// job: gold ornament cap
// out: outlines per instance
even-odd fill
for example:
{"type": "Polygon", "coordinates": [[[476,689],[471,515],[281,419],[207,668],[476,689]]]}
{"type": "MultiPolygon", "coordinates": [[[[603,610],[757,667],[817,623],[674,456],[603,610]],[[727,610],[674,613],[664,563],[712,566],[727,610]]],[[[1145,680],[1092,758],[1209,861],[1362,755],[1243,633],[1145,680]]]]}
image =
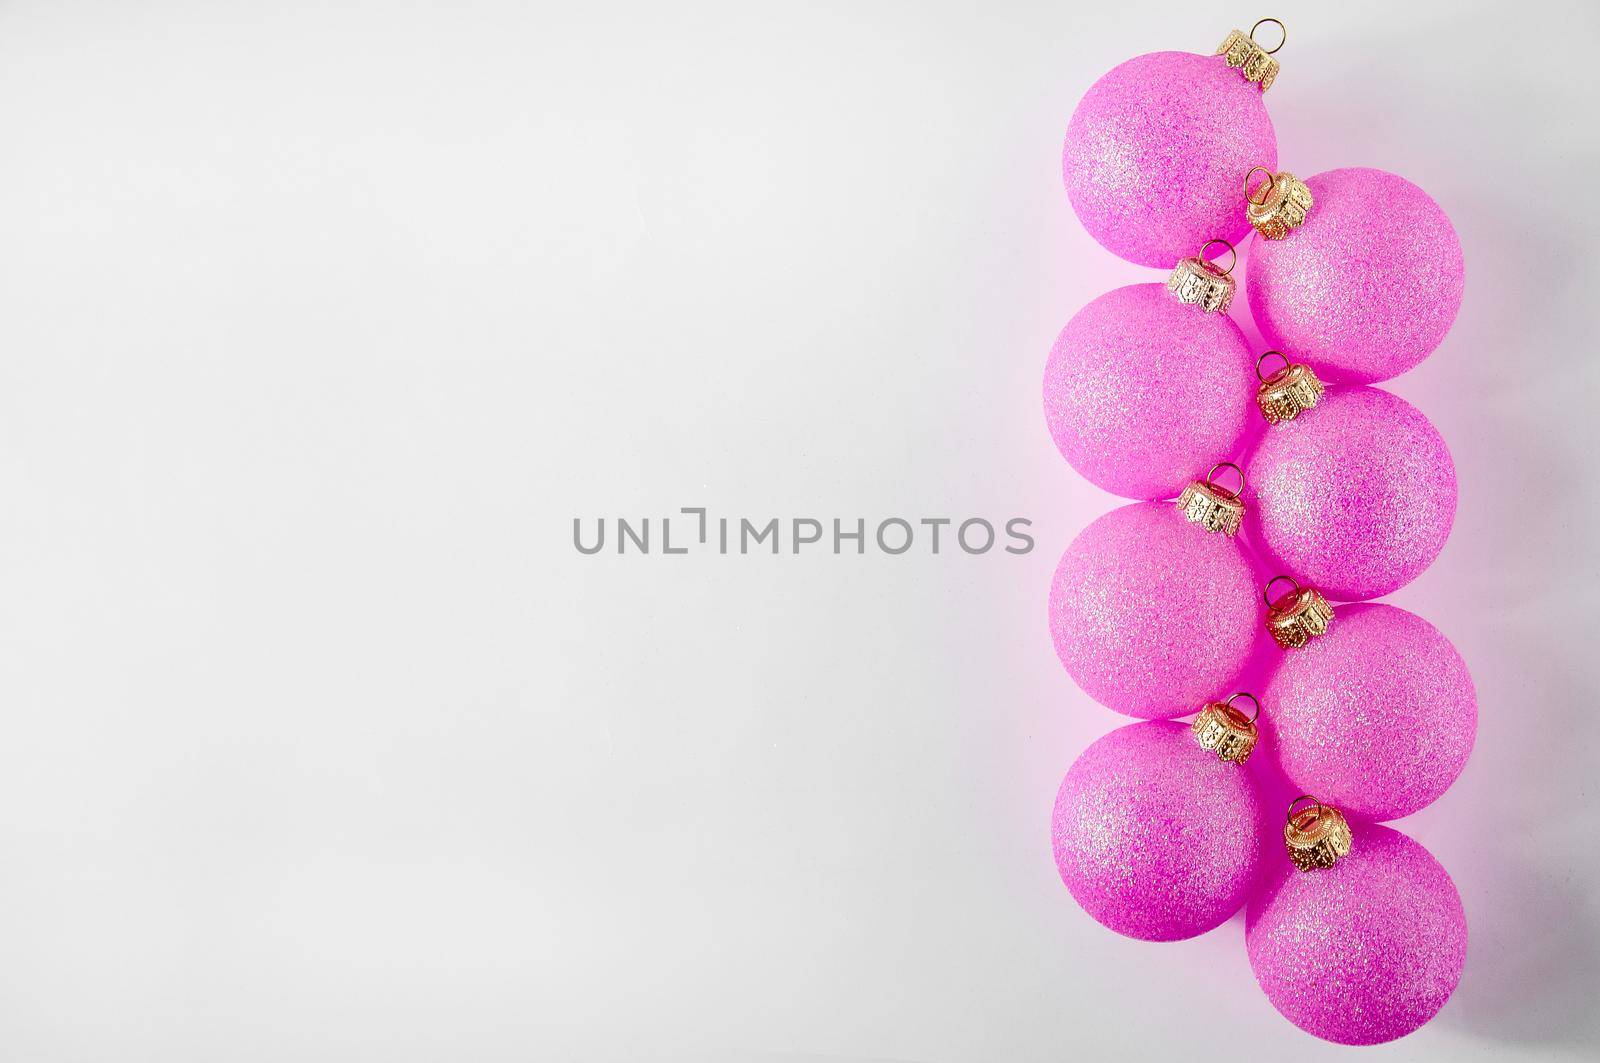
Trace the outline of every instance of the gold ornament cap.
{"type": "Polygon", "coordinates": [[[1252,694],[1236,693],[1223,702],[1211,702],[1205,705],[1190,726],[1200,747],[1215,753],[1221,761],[1244,764],[1256,745],[1258,734],[1256,722],[1261,710],[1260,703],[1252,694]],[[1242,711],[1233,707],[1233,702],[1246,697],[1254,706],[1254,713],[1247,718],[1242,711]]]}
{"type": "Polygon", "coordinates": [[[1290,362],[1280,351],[1266,351],[1256,362],[1256,374],[1261,382],[1257,395],[1257,403],[1266,421],[1274,425],[1293,419],[1301,412],[1315,406],[1324,394],[1324,385],[1308,365],[1290,362]],[[1263,377],[1263,362],[1274,356],[1282,360],[1282,367],[1263,377]]]}
{"type": "Polygon", "coordinates": [[[1313,196],[1307,184],[1288,171],[1274,173],[1263,166],[1255,166],[1245,176],[1246,216],[1252,226],[1265,240],[1282,240],[1293,230],[1303,225],[1314,204],[1313,196]],[[1249,179],[1257,173],[1265,173],[1266,179],[1252,192],[1249,179]]]}
{"type": "Polygon", "coordinates": [[[1245,480],[1242,470],[1228,462],[1220,462],[1212,467],[1205,479],[1191,482],[1183,491],[1176,504],[1187,520],[1213,532],[1220,532],[1229,537],[1234,536],[1239,530],[1246,508],[1241,496],[1245,480]],[[1216,477],[1219,469],[1232,469],[1239,477],[1238,489],[1230,489],[1218,483],[1216,477]]]}
{"type": "Polygon", "coordinates": [[[1352,848],[1353,836],[1347,820],[1337,809],[1324,805],[1311,795],[1301,795],[1289,805],[1284,835],[1287,852],[1296,867],[1303,872],[1333,867],[1338,860],[1349,854],[1352,848]],[[1311,807],[1302,807],[1305,802],[1311,802],[1311,807]]]}
{"type": "Polygon", "coordinates": [[[1286,44],[1286,28],[1282,22],[1273,18],[1258,20],[1248,33],[1236,29],[1231,31],[1214,53],[1223,56],[1228,66],[1239,69],[1248,82],[1259,83],[1262,93],[1272,86],[1280,70],[1280,63],[1272,56],[1286,44]],[[1254,33],[1265,24],[1277,25],[1281,35],[1279,44],[1268,50],[1255,41],[1254,33]]]}
{"type": "Polygon", "coordinates": [[[1263,596],[1267,604],[1266,626],[1275,641],[1285,649],[1302,647],[1313,638],[1326,633],[1334,616],[1332,607],[1321,593],[1312,587],[1302,587],[1289,576],[1274,576],[1265,587],[1263,596]],[[1294,589],[1276,600],[1272,599],[1272,587],[1280,581],[1288,581],[1294,589]]]}
{"type": "Polygon", "coordinates": [[[1168,290],[1179,302],[1199,306],[1203,312],[1225,312],[1231,303],[1236,285],[1230,274],[1237,261],[1236,251],[1228,241],[1214,238],[1205,244],[1198,255],[1182,259],[1177,263],[1166,284],[1168,290]],[[1227,248],[1231,257],[1227,268],[1223,269],[1206,260],[1206,252],[1213,244],[1220,244],[1227,248]]]}

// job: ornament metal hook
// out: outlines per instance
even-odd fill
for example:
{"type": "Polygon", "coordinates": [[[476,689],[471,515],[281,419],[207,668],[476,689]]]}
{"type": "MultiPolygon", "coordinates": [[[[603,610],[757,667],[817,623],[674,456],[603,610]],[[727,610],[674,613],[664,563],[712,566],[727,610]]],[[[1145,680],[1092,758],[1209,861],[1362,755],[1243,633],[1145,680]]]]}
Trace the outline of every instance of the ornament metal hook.
{"type": "Polygon", "coordinates": [[[1207,260],[1206,251],[1214,244],[1221,244],[1228,249],[1231,257],[1229,266],[1221,272],[1223,276],[1228,276],[1237,263],[1237,252],[1231,242],[1220,238],[1214,238],[1209,240],[1202,246],[1199,257],[1203,263],[1207,260]]]}
{"type": "Polygon", "coordinates": [[[1233,705],[1234,701],[1241,698],[1247,698],[1253,703],[1255,710],[1246,723],[1254,724],[1260,716],[1261,710],[1261,706],[1259,700],[1252,694],[1245,692],[1240,692],[1234,694],[1227,699],[1225,703],[1230,709],[1233,705]]]}
{"type": "Polygon", "coordinates": [[[1297,813],[1296,809],[1302,802],[1309,801],[1313,803],[1316,819],[1320,819],[1326,811],[1326,807],[1322,804],[1318,798],[1308,794],[1302,794],[1290,803],[1286,820],[1289,825],[1300,828],[1296,821],[1297,817],[1301,817],[1314,809],[1303,809],[1297,813]]]}
{"type": "Polygon", "coordinates": [[[1255,41],[1255,33],[1262,25],[1269,24],[1277,25],[1280,30],[1280,42],[1273,49],[1262,49],[1269,56],[1280,50],[1286,42],[1287,33],[1285,25],[1279,19],[1269,17],[1258,20],[1252,27],[1249,33],[1250,40],[1255,41]]]}
{"type": "Polygon", "coordinates": [[[1270,169],[1258,165],[1251,168],[1244,177],[1244,190],[1248,200],[1258,206],[1264,206],[1269,198],[1276,176],[1270,169]],[[1267,180],[1256,190],[1263,194],[1259,200],[1250,192],[1250,180],[1255,172],[1261,172],[1267,175],[1267,180]]]}
{"type": "Polygon", "coordinates": [[[1237,499],[1241,496],[1245,485],[1245,474],[1241,468],[1230,462],[1223,461],[1213,465],[1207,474],[1206,481],[1220,490],[1228,491],[1215,481],[1215,475],[1219,469],[1232,469],[1239,478],[1239,484],[1237,489],[1231,491],[1230,498],[1237,499]]]}
{"type": "Polygon", "coordinates": [[[1267,582],[1263,592],[1263,597],[1268,607],[1273,608],[1274,604],[1271,594],[1271,589],[1278,581],[1285,581],[1291,584],[1294,589],[1293,594],[1298,596],[1302,588],[1293,577],[1282,575],[1277,575],[1267,582]]]}
{"type": "Polygon", "coordinates": [[[1275,355],[1282,360],[1284,369],[1288,369],[1291,364],[1286,355],[1279,351],[1275,350],[1270,350],[1263,353],[1256,361],[1256,376],[1264,383],[1269,378],[1262,375],[1261,365],[1268,358],[1275,355]]]}

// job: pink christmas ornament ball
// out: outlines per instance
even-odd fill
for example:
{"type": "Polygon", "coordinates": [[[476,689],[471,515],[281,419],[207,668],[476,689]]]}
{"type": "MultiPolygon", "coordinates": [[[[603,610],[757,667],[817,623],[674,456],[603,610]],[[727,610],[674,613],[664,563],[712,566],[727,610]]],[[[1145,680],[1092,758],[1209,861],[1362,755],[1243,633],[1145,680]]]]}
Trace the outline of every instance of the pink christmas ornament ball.
{"type": "Polygon", "coordinates": [[[1424,415],[1402,399],[1376,388],[1330,389],[1318,406],[1264,432],[1247,465],[1254,496],[1253,537],[1280,569],[1332,599],[1351,601],[1383,596],[1411,582],[1433,562],[1449,536],[1456,508],[1457,488],[1453,462],[1441,436],[1424,415]]]}
{"type": "Polygon", "coordinates": [[[1304,224],[1281,241],[1254,240],[1249,256],[1245,288],[1253,320],[1272,344],[1311,365],[1325,382],[1370,383],[1394,377],[1418,364],[1444,340],[1460,307],[1464,285],[1464,261],[1459,239],[1443,210],[1424,191],[1402,177],[1376,169],[1352,168],[1329,171],[1306,180],[1315,202],[1304,224]]]}
{"type": "Polygon", "coordinates": [[[1173,498],[1213,460],[1234,454],[1250,422],[1254,386],[1253,362],[1241,330],[1225,314],[1208,314],[1178,302],[1160,283],[1128,285],[1101,296],[1077,313],[1059,335],[1049,357],[1044,378],[1044,409],[1052,439],[1074,469],[1100,488],[1132,499],[1173,498]]]}
{"type": "Polygon", "coordinates": [[[1254,571],[1235,540],[1188,522],[1172,503],[1145,502],[1123,506],[1093,521],[1066,549],[1055,572],[1049,602],[1051,631],[1057,654],[1069,674],[1092,698],[1119,712],[1141,718],[1169,718],[1197,711],[1205,700],[1227,695],[1256,641],[1261,622],[1254,571]]]}
{"type": "Polygon", "coordinates": [[[1224,238],[1236,243],[1248,232],[1242,176],[1254,165],[1276,167],[1277,144],[1260,86],[1226,65],[1224,57],[1159,51],[1137,57],[1114,68],[1091,87],[1071,116],[1062,155],[1063,179],[1074,209],[1088,232],[1113,254],[1142,265],[1169,269],[1182,257],[1197,254],[1207,239],[1224,238]]]}
{"type": "Polygon", "coordinates": [[[1463,660],[1448,640],[1426,620],[1399,608],[1381,604],[1359,604],[1341,608],[1327,634],[1284,656],[1261,696],[1272,712],[1263,716],[1263,730],[1284,774],[1303,792],[1311,793],[1345,812],[1373,820],[1397,819],[1422,809],[1443,794],[1463,770],[1476,738],[1477,706],[1474,685],[1463,660]]]}
{"type": "Polygon", "coordinates": [[[1092,744],[1069,769],[1060,787],[1053,814],[1054,853],[1061,878],[1079,904],[1096,920],[1118,933],[1145,940],[1168,941],[1192,937],[1219,926],[1244,904],[1259,870],[1262,815],[1257,790],[1247,768],[1223,761],[1199,746],[1186,725],[1167,721],[1149,721],[1120,727],[1092,744]]]}
{"type": "Polygon", "coordinates": [[[1462,903],[1450,876],[1421,845],[1395,830],[1373,824],[1354,824],[1353,850],[1331,867],[1302,873],[1285,857],[1267,860],[1268,878],[1246,908],[1246,940],[1249,959],[1257,980],[1275,1008],[1299,1028],[1332,1042],[1355,1045],[1378,1044],[1402,1037],[1429,1021],[1441,1008],[1459,983],[1466,953],[1467,926],[1462,903]]]}

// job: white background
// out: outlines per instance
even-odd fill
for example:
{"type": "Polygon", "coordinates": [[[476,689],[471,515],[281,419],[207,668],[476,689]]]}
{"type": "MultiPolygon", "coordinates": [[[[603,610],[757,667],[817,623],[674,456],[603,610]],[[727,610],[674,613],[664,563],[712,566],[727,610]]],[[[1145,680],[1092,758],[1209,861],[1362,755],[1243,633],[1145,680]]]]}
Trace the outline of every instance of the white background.
{"type": "Polygon", "coordinates": [[[1456,876],[1474,934],[1462,987],[1430,1027],[1365,1059],[1590,1059],[1600,1046],[1595,761],[1595,371],[1597,14],[1593,4],[1314,4],[827,3],[531,4],[513,1],[0,2],[0,1056],[9,1061],[989,1060],[1335,1058],[1272,1011],[1251,980],[1237,920],[1196,941],[1158,946],[1122,940],[1085,917],[1058,882],[1048,849],[1048,812],[1060,774],[1089,740],[1124,721],[1079,694],[1054,660],[1044,620],[1045,587],[1061,547],[1113,501],[1080,481],[1053,451],[1039,412],[1039,378],[1053,335],[1077,307],[1114,285],[1160,276],[1113,259],[1082,232],[1059,185],[1059,141],[1076,100],[1101,72],[1141,51],[1210,48],[1265,13],[1290,23],[1282,76],[1268,97],[1288,169],[1378,165],[1422,183],[1456,220],[1469,264],[1465,307],[1439,353],[1392,386],[1431,415],[1453,448],[1462,484],[1456,536],[1433,569],[1394,599],[1445,629],[1475,670],[1482,706],[1477,755],[1448,797],[1404,823],[1456,876]],[[1031,555],[581,557],[571,546],[572,518],[663,516],[685,505],[735,517],[1033,517],[1039,546],[1031,555]]]}

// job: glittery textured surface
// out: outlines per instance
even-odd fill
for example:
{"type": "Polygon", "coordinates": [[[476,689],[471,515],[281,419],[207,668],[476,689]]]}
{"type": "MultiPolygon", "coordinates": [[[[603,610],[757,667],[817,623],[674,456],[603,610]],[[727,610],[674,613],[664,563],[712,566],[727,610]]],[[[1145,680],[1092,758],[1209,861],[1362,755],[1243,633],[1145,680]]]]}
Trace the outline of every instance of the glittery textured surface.
{"type": "Polygon", "coordinates": [[[1280,570],[1320,589],[1328,598],[1349,601],[1381,596],[1404,586],[1428,567],[1443,547],[1453,522],[1458,497],[1454,466],[1444,442],[1427,418],[1404,400],[1372,387],[1331,389],[1319,405],[1289,422],[1268,428],[1246,466],[1253,486],[1254,512],[1247,521],[1280,570]]]}
{"type": "Polygon", "coordinates": [[[1241,907],[1254,884],[1261,863],[1262,815],[1257,790],[1248,767],[1226,763],[1199,747],[1185,725],[1166,721],[1151,721],[1124,726],[1093,743],[1071,767],[1060,786],[1053,816],[1054,851],[1060,875],[1075,899],[1093,918],[1115,931],[1135,938],[1166,941],[1191,937],[1216,927],[1241,907]]]}
{"type": "Polygon", "coordinates": [[[1419,843],[1384,826],[1356,823],[1353,851],[1331,868],[1309,872],[1296,871],[1287,857],[1267,856],[1267,880],[1247,908],[1246,936],[1249,958],[1257,980],[1277,1010],[1297,1026],[1324,1039],[1345,1044],[1376,1044],[1402,1037],[1431,1019],[1454,991],[1464,966],[1468,930],[1460,898],[1448,874],[1419,843]]]}
{"type": "Polygon", "coordinates": [[[1261,697],[1271,709],[1261,722],[1285,776],[1298,788],[1354,815],[1375,820],[1397,819],[1422,809],[1443,794],[1462,771],[1474,745],[1477,720],[1476,693],[1466,666],[1450,642],[1427,621],[1404,610],[1383,604],[1358,604],[1341,608],[1330,630],[1298,652],[1285,654],[1261,697]]]}
{"type": "Polygon", "coordinates": [[[1113,69],[1090,88],[1070,119],[1063,150],[1063,178],[1074,209],[1088,232],[1111,252],[1142,265],[1167,269],[1214,237],[1238,243],[1250,229],[1245,214],[1244,173],[1255,164],[1275,169],[1277,154],[1275,134],[1259,86],[1250,83],[1220,57],[1160,51],[1140,56],[1113,69]]]}
{"type": "Polygon", "coordinates": [[[1249,422],[1255,383],[1252,358],[1240,329],[1224,314],[1205,314],[1172,298],[1161,284],[1128,285],[1101,296],[1079,311],[1060,334],[1049,357],[1044,378],[1044,411],[1053,440],[1073,468],[1100,488],[1132,499],[1172,498],[1216,460],[1233,456],[1249,422]]]}
{"type": "Polygon", "coordinates": [[[1328,171],[1306,181],[1316,202],[1305,224],[1281,241],[1251,241],[1246,288],[1252,319],[1273,345],[1310,364],[1326,382],[1365,383],[1389,379],[1416,365],[1439,345],[1451,327],[1463,297],[1464,267],[1461,245],[1445,213],[1426,193],[1403,178],[1376,169],[1356,168],[1328,171]]]}
{"type": "Polygon", "coordinates": [[[1245,663],[1259,631],[1261,610],[1253,570],[1235,540],[1188,523],[1171,503],[1144,502],[1121,507],[1097,519],[1076,538],[1063,555],[1055,573],[1049,603],[1051,630],[1057,653],[1070,675],[1090,696],[1121,713],[1144,718],[1167,718],[1194,713],[1205,701],[1224,698],[1245,663]]]}

